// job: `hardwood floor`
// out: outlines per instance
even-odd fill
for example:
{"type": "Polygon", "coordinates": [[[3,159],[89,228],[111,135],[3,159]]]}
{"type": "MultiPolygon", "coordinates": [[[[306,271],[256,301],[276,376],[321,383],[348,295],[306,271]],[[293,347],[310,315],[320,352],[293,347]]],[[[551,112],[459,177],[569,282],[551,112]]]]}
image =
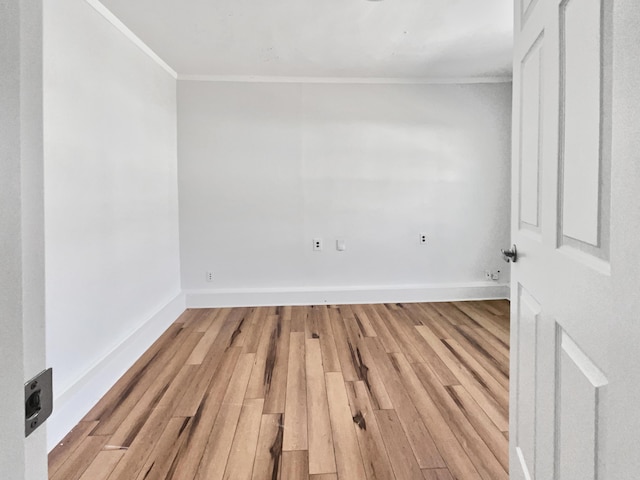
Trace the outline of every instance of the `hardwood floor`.
{"type": "Polygon", "coordinates": [[[406,479],[415,480],[508,480],[509,304],[505,301],[447,303],[203,309],[187,310],[139,360],[49,455],[49,478],[53,480],[149,480],[153,479],[310,480],[406,479]]]}

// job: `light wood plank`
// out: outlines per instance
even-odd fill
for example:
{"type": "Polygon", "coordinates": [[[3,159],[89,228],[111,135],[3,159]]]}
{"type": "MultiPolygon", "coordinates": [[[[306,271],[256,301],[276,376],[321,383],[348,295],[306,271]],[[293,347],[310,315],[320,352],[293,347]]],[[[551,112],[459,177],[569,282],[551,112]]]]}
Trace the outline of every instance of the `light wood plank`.
{"type": "Polygon", "coordinates": [[[471,424],[495,456],[502,466],[505,471],[508,471],[509,465],[508,441],[500,431],[463,387],[459,386],[452,386],[447,388],[450,395],[465,415],[471,424]]]}
{"type": "Polygon", "coordinates": [[[509,399],[508,386],[508,378],[506,388],[505,388],[492,373],[482,366],[470,352],[462,347],[458,341],[451,339],[442,341],[458,362],[478,380],[480,384],[484,386],[486,391],[490,394],[505,411],[508,412],[509,399]]]}
{"type": "Polygon", "coordinates": [[[191,353],[191,354],[187,360],[187,364],[194,365],[198,365],[202,364],[207,354],[211,348],[222,327],[223,323],[222,321],[217,321],[217,315],[211,315],[211,321],[207,329],[196,330],[204,334],[191,353]]]}
{"type": "Polygon", "coordinates": [[[291,322],[292,318],[292,311],[293,307],[289,305],[284,305],[286,306],[281,306],[277,307],[276,312],[277,316],[278,315],[284,320],[291,322]]]}
{"type": "Polygon", "coordinates": [[[245,399],[226,467],[224,478],[228,480],[251,480],[257,445],[264,401],[263,399],[245,399]]]}
{"type": "Polygon", "coordinates": [[[278,479],[281,471],[282,455],[283,427],[283,414],[267,414],[262,416],[260,431],[253,469],[252,480],[269,480],[278,479]]]}
{"type": "Polygon", "coordinates": [[[108,436],[88,436],[83,441],[78,448],[74,449],[69,458],[65,461],[51,478],[54,480],[74,480],[79,479],[82,475],[89,467],[108,440],[108,436]]]}
{"type": "Polygon", "coordinates": [[[80,480],[106,480],[120,460],[121,460],[125,453],[123,450],[112,450],[108,451],[101,451],[99,453],[80,478],[80,480]]]}
{"type": "Polygon", "coordinates": [[[419,354],[420,360],[430,364],[440,379],[443,385],[450,385],[459,384],[457,379],[438,355],[426,342],[414,327],[421,324],[420,319],[411,320],[411,315],[412,311],[401,304],[402,308],[398,308],[394,314],[394,318],[397,320],[395,323],[404,336],[405,342],[411,343],[419,354]]]}
{"type": "Polygon", "coordinates": [[[455,480],[451,473],[446,469],[426,469],[428,470],[423,470],[424,480],[455,480]]]}
{"type": "Polygon", "coordinates": [[[435,302],[430,304],[451,324],[457,326],[467,326],[472,328],[476,328],[481,326],[472,318],[453,304],[448,302],[435,302]]]}
{"type": "Polygon", "coordinates": [[[64,437],[48,455],[48,465],[49,477],[52,477],[59,469],[62,465],[84,441],[89,434],[93,431],[98,424],[98,421],[81,421],[64,437]]]}
{"type": "Polygon", "coordinates": [[[483,338],[486,342],[492,345],[506,360],[508,365],[509,357],[509,351],[510,353],[509,345],[504,343],[484,328],[474,329],[476,335],[483,338]]]}
{"type": "Polygon", "coordinates": [[[156,444],[137,477],[137,480],[162,480],[166,478],[172,466],[176,456],[189,432],[191,425],[191,418],[175,417],[169,420],[167,425],[156,444]]]}
{"type": "Polygon", "coordinates": [[[158,402],[159,407],[168,405],[172,405],[174,409],[182,399],[182,398],[190,389],[190,387],[198,371],[198,365],[193,365],[185,364],[175,376],[158,402]]]}
{"type": "Polygon", "coordinates": [[[308,480],[309,476],[308,471],[308,455],[307,451],[284,451],[282,455],[282,472],[280,480],[308,480]]]}
{"type": "Polygon", "coordinates": [[[467,341],[488,360],[494,363],[495,365],[506,378],[509,379],[509,350],[505,345],[483,328],[476,329],[467,327],[457,327],[460,334],[466,337],[467,341]]]}
{"type": "Polygon", "coordinates": [[[455,333],[454,326],[447,318],[443,316],[430,304],[416,304],[412,306],[422,313],[421,320],[422,325],[427,327],[440,339],[451,339],[455,333]]]}
{"type": "Polygon", "coordinates": [[[410,445],[415,455],[420,468],[442,468],[446,466],[429,432],[426,428],[389,358],[377,339],[369,336],[365,340],[384,381],[398,417],[405,432],[410,445]]]}
{"type": "MultiPolygon", "coordinates": [[[[267,384],[270,386],[270,379],[268,367],[268,357],[274,361],[277,341],[276,332],[276,325],[279,318],[275,315],[268,315],[265,322],[255,358],[255,365],[250,378],[246,394],[248,398],[265,398],[267,384]]],[[[273,368],[273,362],[269,367],[273,368]]]]}
{"type": "Polygon", "coordinates": [[[363,308],[369,320],[385,350],[387,353],[396,352],[400,352],[401,350],[393,335],[392,335],[387,326],[378,313],[374,305],[365,305],[363,308]]]}
{"type": "Polygon", "coordinates": [[[181,416],[190,417],[195,415],[199,407],[202,403],[206,393],[209,388],[211,383],[224,361],[225,356],[231,351],[236,349],[230,347],[234,334],[237,330],[239,325],[240,319],[238,315],[231,315],[231,311],[228,316],[219,316],[216,321],[224,323],[223,324],[208,353],[200,366],[189,389],[189,395],[184,395],[178,407],[174,413],[175,416],[181,416]]]}
{"type": "Polygon", "coordinates": [[[250,310],[247,315],[247,326],[243,353],[257,353],[262,331],[265,325],[265,320],[267,313],[267,309],[256,307],[250,310]]]}
{"type": "Polygon", "coordinates": [[[495,336],[508,346],[510,342],[510,336],[508,327],[506,327],[504,321],[497,316],[484,313],[477,308],[472,303],[464,302],[459,302],[457,305],[458,308],[474,319],[477,324],[485,329],[495,336]]]}
{"type": "Polygon", "coordinates": [[[291,332],[305,332],[308,313],[308,307],[298,306],[292,306],[291,309],[291,332]]]}
{"type": "Polygon", "coordinates": [[[450,387],[440,385],[437,378],[431,369],[425,364],[413,364],[412,367],[423,385],[433,399],[445,420],[460,442],[465,448],[466,452],[483,479],[488,480],[507,479],[508,475],[486,444],[484,440],[474,428],[461,408],[452,398],[449,392],[450,387]]]}
{"type": "Polygon", "coordinates": [[[377,337],[377,333],[370,320],[368,314],[363,305],[352,305],[345,308],[351,308],[351,309],[355,318],[359,325],[359,327],[365,336],[372,337],[377,337]]]}
{"type": "Polygon", "coordinates": [[[437,406],[422,384],[404,355],[400,354],[389,354],[406,388],[409,395],[426,426],[437,441],[437,447],[448,467],[457,477],[467,480],[480,480],[481,477],[461,444],[440,412],[437,406]]]}
{"type": "Polygon", "coordinates": [[[327,398],[321,348],[319,339],[307,339],[305,343],[306,355],[307,403],[307,410],[308,420],[307,424],[308,434],[309,468],[309,474],[336,472],[333,439],[327,398]]]}
{"type": "Polygon", "coordinates": [[[393,313],[388,309],[386,305],[376,305],[374,308],[384,322],[397,343],[399,347],[399,351],[405,354],[409,358],[411,363],[424,361],[418,348],[407,334],[398,320],[397,313],[393,313]]]}
{"type": "Polygon", "coordinates": [[[197,315],[192,321],[195,323],[194,327],[194,331],[205,333],[210,329],[218,317],[222,315],[227,316],[231,309],[227,308],[228,309],[198,309],[194,311],[198,312],[197,315]]]}
{"type": "Polygon", "coordinates": [[[247,386],[255,360],[255,354],[241,354],[224,397],[222,405],[211,432],[210,438],[202,457],[196,476],[196,480],[215,480],[223,478],[226,464],[228,459],[243,403],[247,386]]]}
{"type": "MultiPolygon", "coordinates": [[[[125,454],[114,470],[108,480],[122,480],[135,479],[141,471],[157,444],[171,417],[171,413],[181,397],[177,396],[170,401],[165,402],[155,408],[149,413],[148,417],[133,439],[125,454]]],[[[110,441],[117,446],[122,444],[112,437],[110,441]]],[[[178,389],[176,394],[180,393],[178,389]]]]}
{"type": "Polygon", "coordinates": [[[355,480],[365,480],[366,477],[359,446],[353,424],[343,377],[340,372],[327,372],[325,375],[328,401],[335,449],[335,459],[338,476],[355,480]]]}
{"type": "Polygon", "coordinates": [[[350,318],[342,318],[346,328],[351,358],[357,374],[357,379],[363,381],[367,387],[374,410],[381,409],[392,409],[394,408],[383,380],[372,356],[366,344],[364,335],[358,327],[355,321],[350,318]]]}
{"type": "Polygon", "coordinates": [[[305,333],[300,331],[290,333],[290,341],[288,365],[288,375],[286,388],[285,423],[283,445],[283,450],[287,451],[296,450],[304,450],[308,449],[307,424],[307,401],[305,355],[305,333]]]}
{"type": "MultiPolygon", "coordinates": [[[[130,447],[150,417],[149,412],[154,410],[168,393],[173,397],[164,399],[164,404],[181,399],[185,393],[185,389],[173,389],[169,392],[167,390],[176,377],[179,371],[184,365],[190,354],[203,336],[202,332],[193,332],[186,339],[169,362],[165,364],[163,369],[149,386],[147,390],[114,430],[109,443],[116,446],[130,447]]],[[[96,430],[97,435],[112,429],[111,421],[106,421],[104,429],[102,423],[96,430]]],[[[161,432],[169,418],[164,418],[164,425],[159,426],[161,432]]],[[[180,377],[185,380],[184,376],[180,377]]]]}
{"type": "Polygon", "coordinates": [[[359,444],[365,471],[368,479],[393,479],[393,474],[391,464],[385,448],[381,433],[370,402],[368,391],[363,381],[347,382],[346,387],[351,414],[359,444]]]}
{"type": "Polygon", "coordinates": [[[445,346],[443,342],[427,326],[418,326],[417,328],[427,341],[454,373],[459,380],[461,385],[464,386],[471,395],[501,431],[508,429],[508,416],[504,409],[493,397],[492,392],[488,390],[486,386],[480,384],[472,375],[445,346]]]}
{"type": "Polygon", "coordinates": [[[337,352],[341,366],[341,370],[346,381],[355,381],[360,379],[356,370],[360,366],[354,354],[354,347],[350,342],[342,316],[342,312],[346,311],[342,308],[329,308],[329,315],[334,335],[337,352]]]}
{"type": "Polygon", "coordinates": [[[324,371],[327,372],[332,372],[341,371],[340,363],[338,355],[328,310],[326,306],[322,305],[322,306],[313,307],[313,314],[322,352],[324,371]]]}
{"type": "Polygon", "coordinates": [[[290,342],[290,334],[291,320],[278,315],[275,326],[274,341],[269,344],[274,349],[269,351],[265,367],[265,396],[264,413],[284,413],[285,409],[287,376],[290,342]]]}
{"type": "Polygon", "coordinates": [[[205,394],[193,418],[193,424],[183,447],[176,456],[176,471],[180,473],[181,478],[190,479],[194,478],[211,433],[215,421],[220,409],[222,401],[236,366],[242,350],[238,348],[230,348],[225,352],[221,364],[214,377],[210,388],[205,394]]]}
{"type": "Polygon", "coordinates": [[[422,474],[407,438],[401,424],[395,411],[391,410],[380,410],[375,412],[375,416],[381,431],[382,435],[390,460],[395,476],[396,480],[415,480],[421,477],[422,474]]]}
{"type": "Polygon", "coordinates": [[[244,347],[248,329],[248,320],[250,309],[244,307],[232,308],[226,322],[235,324],[235,328],[231,334],[227,348],[234,347],[244,347]]]}

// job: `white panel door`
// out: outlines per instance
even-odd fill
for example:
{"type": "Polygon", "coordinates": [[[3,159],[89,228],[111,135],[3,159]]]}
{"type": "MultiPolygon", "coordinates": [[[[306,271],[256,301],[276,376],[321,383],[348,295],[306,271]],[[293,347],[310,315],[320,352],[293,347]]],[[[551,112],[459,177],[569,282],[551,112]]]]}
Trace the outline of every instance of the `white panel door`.
{"type": "Polygon", "coordinates": [[[640,2],[628,0],[515,0],[512,239],[519,257],[512,267],[512,320],[510,410],[510,474],[512,479],[611,480],[640,478],[639,456],[630,445],[640,446],[640,326],[640,255],[634,251],[640,249],[640,83],[640,2]]]}

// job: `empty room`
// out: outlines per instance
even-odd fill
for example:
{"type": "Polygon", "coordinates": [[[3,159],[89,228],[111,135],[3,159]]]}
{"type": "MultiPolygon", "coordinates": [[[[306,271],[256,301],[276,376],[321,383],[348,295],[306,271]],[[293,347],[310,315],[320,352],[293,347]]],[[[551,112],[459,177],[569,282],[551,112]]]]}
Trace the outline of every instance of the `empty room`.
{"type": "Polygon", "coordinates": [[[252,2],[152,0],[0,0],[1,289],[0,478],[10,480],[147,480],[151,479],[308,480],[591,480],[636,478],[640,463],[634,447],[640,443],[640,379],[636,360],[640,335],[640,195],[639,5],[630,0],[377,0],[252,2]]]}

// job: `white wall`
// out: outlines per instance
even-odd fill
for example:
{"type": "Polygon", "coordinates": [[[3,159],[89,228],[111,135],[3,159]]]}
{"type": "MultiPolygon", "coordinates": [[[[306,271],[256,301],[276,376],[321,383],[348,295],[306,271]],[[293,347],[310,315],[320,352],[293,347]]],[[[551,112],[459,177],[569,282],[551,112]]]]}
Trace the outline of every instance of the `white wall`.
{"type": "Polygon", "coordinates": [[[177,183],[176,80],[95,10],[85,0],[60,0],[44,3],[44,112],[45,146],[47,362],[54,370],[55,411],[50,423],[50,446],[64,435],[184,308],[180,286],[177,183]]]}
{"type": "Polygon", "coordinates": [[[418,300],[505,296],[506,288],[484,280],[484,269],[502,269],[501,286],[509,281],[498,249],[509,244],[509,204],[511,84],[432,85],[251,83],[178,81],[178,132],[182,281],[190,305],[418,300]],[[324,239],[323,252],[311,251],[314,236],[324,239]],[[335,240],[345,239],[347,251],[336,252],[335,240]],[[417,242],[421,231],[429,235],[427,246],[417,242]],[[205,282],[205,271],[214,271],[214,283],[205,282]]]}

